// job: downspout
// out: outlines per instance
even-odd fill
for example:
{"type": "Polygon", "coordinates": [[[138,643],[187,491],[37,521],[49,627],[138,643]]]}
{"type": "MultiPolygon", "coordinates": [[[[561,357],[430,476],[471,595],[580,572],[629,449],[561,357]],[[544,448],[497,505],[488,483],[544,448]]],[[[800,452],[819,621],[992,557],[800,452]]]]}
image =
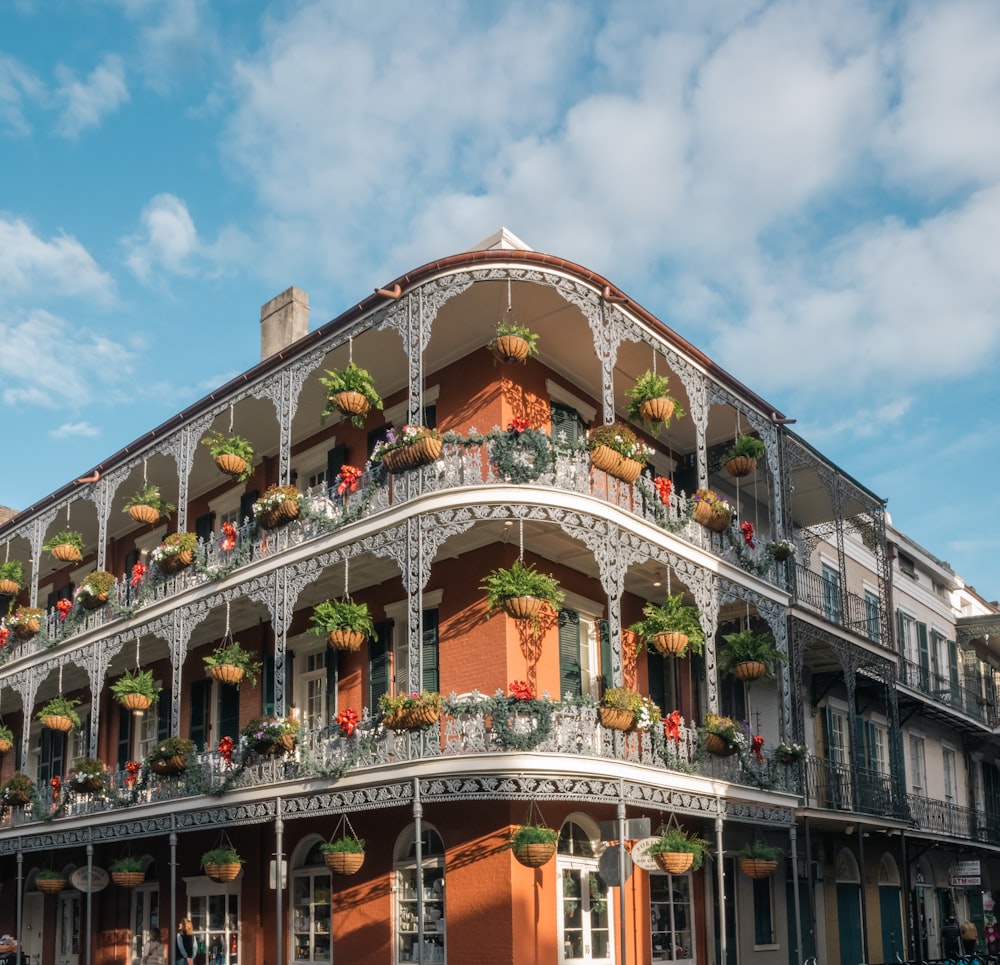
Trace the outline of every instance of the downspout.
{"type": "Polygon", "coordinates": [[[860,896],[862,927],[861,933],[862,943],[863,961],[868,962],[868,929],[867,906],[865,872],[864,843],[864,833],[863,826],[859,821],[857,825],[858,851],[860,874],[860,896]]]}
{"type": "Polygon", "coordinates": [[[282,801],[280,795],[276,800],[276,817],[275,822],[276,844],[276,866],[275,881],[276,903],[276,965],[282,965],[283,959],[283,888],[284,882],[283,835],[282,801]]]}
{"type": "Polygon", "coordinates": [[[717,798],[717,806],[718,810],[715,820],[717,873],[717,904],[719,919],[719,961],[722,965],[726,965],[727,957],[727,945],[725,903],[724,861],[723,838],[723,819],[721,811],[721,801],[717,798]]]}
{"type": "Polygon", "coordinates": [[[20,953],[23,954],[23,938],[24,934],[23,907],[23,866],[24,854],[22,848],[21,838],[19,836],[18,841],[18,849],[16,853],[17,873],[17,893],[16,897],[17,907],[17,931],[16,936],[19,943],[18,948],[20,953]]]}
{"type": "Polygon", "coordinates": [[[419,778],[413,778],[414,797],[412,811],[414,820],[416,873],[417,933],[417,959],[418,965],[424,965],[424,914],[422,852],[422,804],[420,799],[419,778]]]}
{"type": "Polygon", "coordinates": [[[172,812],[171,817],[172,830],[169,836],[170,860],[170,872],[171,918],[175,927],[172,958],[176,959],[178,947],[176,936],[176,926],[179,921],[177,910],[177,851],[176,814],[172,812]]]}
{"type": "Polygon", "coordinates": [[[92,959],[93,937],[93,864],[94,848],[92,842],[92,829],[88,829],[88,843],[86,847],[87,863],[87,878],[88,884],[86,902],[87,930],[86,965],[91,965],[92,959]]]}
{"type": "MultiPolygon", "coordinates": [[[[802,942],[801,911],[800,892],[798,871],[797,828],[793,823],[789,830],[790,846],[792,869],[792,877],[794,912],[795,936],[796,941],[797,957],[800,961],[805,961],[805,956],[802,942]]],[[[810,866],[807,864],[807,873],[810,866]]]]}

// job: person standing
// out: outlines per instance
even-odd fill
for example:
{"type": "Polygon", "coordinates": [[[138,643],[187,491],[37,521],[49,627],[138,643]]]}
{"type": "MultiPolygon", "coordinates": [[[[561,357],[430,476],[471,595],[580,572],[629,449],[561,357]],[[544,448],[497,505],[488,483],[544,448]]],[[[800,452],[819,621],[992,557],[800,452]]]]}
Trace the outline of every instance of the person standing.
{"type": "Polygon", "coordinates": [[[975,953],[978,936],[978,932],[975,924],[970,920],[966,919],[960,926],[960,934],[965,955],[971,955],[975,953]]]}
{"type": "Polygon", "coordinates": [[[165,965],[164,948],[161,937],[161,933],[159,928],[152,928],[148,939],[143,948],[142,955],[140,961],[141,965],[165,965]]]}
{"type": "Polygon", "coordinates": [[[959,956],[960,948],[959,943],[960,935],[960,931],[954,915],[948,915],[944,924],[941,929],[942,953],[943,957],[953,959],[959,956]]]}
{"type": "Polygon", "coordinates": [[[193,924],[190,918],[184,918],[179,922],[176,940],[175,960],[177,965],[193,965],[196,947],[193,931],[193,924]]]}

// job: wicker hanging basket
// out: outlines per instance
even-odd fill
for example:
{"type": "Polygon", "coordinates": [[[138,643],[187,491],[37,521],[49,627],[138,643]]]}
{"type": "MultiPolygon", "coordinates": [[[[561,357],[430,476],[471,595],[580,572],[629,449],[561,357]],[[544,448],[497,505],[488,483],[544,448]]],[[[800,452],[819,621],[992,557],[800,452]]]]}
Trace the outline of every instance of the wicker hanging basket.
{"type": "Polygon", "coordinates": [[[14,635],[19,639],[29,639],[40,631],[40,619],[36,618],[32,618],[23,622],[14,628],[14,635]]]}
{"type": "Polygon", "coordinates": [[[360,649],[366,638],[364,634],[359,631],[344,629],[338,629],[328,633],[328,645],[332,649],[350,652],[356,652],[360,649]]]}
{"type": "Polygon", "coordinates": [[[724,739],[720,735],[713,733],[707,733],[705,739],[708,752],[717,756],[731,756],[737,752],[738,748],[724,739]]]}
{"type": "Polygon", "coordinates": [[[66,879],[62,878],[55,879],[51,878],[37,879],[35,883],[38,890],[47,895],[53,895],[62,891],[66,885],[66,879]]]}
{"type": "Polygon", "coordinates": [[[20,586],[17,581],[6,579],[0,579],[0,595],[14,596],[18,594],[20,590],[20,586]]]}
{"type": "Polygon", "coordinates": [[[738,456],[725,462],[724,467],[727,473],[734,477],[740,478],[751,474],[756,469],[757,461],[755,458],[747,456],[738,456]]]}
{"type": "Polygon", "coordinates": [[[530,354],[530,346],[528,340],[516,335],[499,335],[492,341],[491,346],[493,353],[499,360],[506,363],[525,362],[530,354]]]}
{"type": "Polygon", "coordinates": [[[524,866],[530,868],[538,868],[549,862],[556,853],[557,842],[540,842],[523,845],[512,849],[515,859],[524,866]]]}
{"type": "Polygon", "coordinates": [[[330,400],[340,413],[347,415],[366,416],[370,409],[370,405],[367,399],[362,393],[351,390],[347,390],[330,395],[330,400]]]}
{"type": "Polygon", "coordinates": [[[442,448],[442,439],[427,435],[410,444],[405,445],[386,451],[382,456],[382,461],[388,471],[396,473],[428,465],[436,461],[440,456],[442,448]]]}
{"type": "Polygon", "coordinates": [[[47,715],[41,718],[41,723],[43,727],[60,732],[69,732],[73,726],[73,722],[70,717],[62,715],[55,714],[53,715],[47,715]]]}
{"type": "Polygon", "coordinates": [[[352,875],[358,872],[364,863],[365,856],[363,852],[324,852],[324,861],[328,868],[335,873],[346,875],[352,875]]]}
{"type": "Polygon", "coordinates": [[[661,655],[679,655],[684,653],[688,646],[689,639],[686,634],[675,632],[663,632],[655,635],[652,639],[653,646],[661,655]]]}
{"type": "Polygon", "coordinates": [[[644,421],[652,423],[664,423],[670,420],[675,410],[675,403],[667,397],[659,397],[643,402],[639,408],[640,415],[644,421]]]}
{"type": "Polygon", "coordinates": [[[209,668],[208,672],[211,677],[216,680],[223,683],[235,685],[240,683],[246,674],[243,668],[229,664],[219,664],[209,668]]]}
{"type": "Polygon", "coordinates": [[[654,859],[659,867],[664,871],[670,874],[682,874],[688,871],[693,864],[694,854],[691,852],[659,852],[654,855],[654,859]]]}
{"type": "Polygon", "coordinates": [[[158,522],[160,518],[160,511],[152,506],[141,504],[137,504],[128,507],[128,512],[132,519],[139,523],[148,524],[152,525],[158,522]]]}
{"type": "Polygon", "coordinates": [[[760,661],[751,661],[742,661],[734,665],[732,672],[735,677],[741,681],[748,682],[759,679],[765,675],[767,669],[766,664],[760,661]]]}
{"type": "Polygon", "coordinates": [[[731,513],[724,511],[720,512],[715,510],[705,501],[700,501],[695,504],[694,518],[697,523],[714,532],[723,532],[730,525],[732,518],[731,513]]]}
{"type": "Polygon", "coordinates": [[[544,601],[540,598],[528,596],[521,596],[505,599],[502,605],[505,612],[516,620],[533,620],[537,618],[541,611],[544,601]]]}
{"type": "Polygon", "coordinates": [[[95,611],[108,603],[109,597],[109,592],[95,593],[86,593],[78,594],[77,598],[85,610],[95,611]]]}
{"type": "Polygon", "coordinates": [[[151,771],[161,776],[173,776],[183,773],[186,769],[186,758],[180,755],[173,755],[172,757],[154,761],[150,761],[149,766],[151,771]]]}
{"type": "Polygon", "coordinates": [[[228,475],[234,476],[238,476],[246,472],[248,465],[246,461],[241,457],[232,453],[223,453],[215,458],[216,465],[220,471],[228,475]]]}
{"type": "Polygon", "coordinates": [[[642,464],[637,461],[624,457],[608,446],[600,445],[590,450],[591,461],[594,467],[626,483],[631,484],[635,482],[642,470],[642,464]]]}
{"type": "Polygon", "coordinates": [[[753,879],[763,879],[771,876],[775,871],[777,867],[777,860],[752,859],[742,858],[740,861],[740,869],[744,874],[753,879]]]}
{"type": "Polygon", "coordinates": [[[128,888],[134,888],[142,884],[145,880],[145,876],[143,872],[114,871],[111,874],[111,879],[117,886],[128,888]]]}
{"type": "Polygon", "coordinates": [[[600,721],[603,726],[610,729],[622,731],[627,731],[633,728],[635,721],[635,715],[629,711],[616,708],[602,706],[598,708],[599,712],[600,721]]]}
{"type": "Polygon", "coordinates": [[[77,547],[71,544],[66,543],[64,544],[58,544],[53,547],[50,554],[56,559],[65,562],[79,562],[82,558],[82,553],[77,547]]]}
{"type": "Polygon", "coordinates": [[[140,714],[149,709],[152,703],[151,698],[142,693],[130,693],[122,696],[119,702],[121,706],[135,714],[140,714]]]}
{"type": "Polygon", "coordinates": [[[224,883],[232,881],[239,875],[241,869],[241,865],[238,861],[221,864],[206,864],[204,867],[205,874],[212,880],[220,883],[224,883]]]}
{"type": "Polygon", "coordinates": [[[4,738],[0,738],[0,753],[3,753],[12,749],[12,742],[4,738]]]}
{"type": "Polygon", "coordinates": [[[175,573],[186,568],[192,564],[194,555],[193,550],[182,550],[177,553],[163,556],[157,562],[157,567],[162,571],[168,573],[175,573]]]}

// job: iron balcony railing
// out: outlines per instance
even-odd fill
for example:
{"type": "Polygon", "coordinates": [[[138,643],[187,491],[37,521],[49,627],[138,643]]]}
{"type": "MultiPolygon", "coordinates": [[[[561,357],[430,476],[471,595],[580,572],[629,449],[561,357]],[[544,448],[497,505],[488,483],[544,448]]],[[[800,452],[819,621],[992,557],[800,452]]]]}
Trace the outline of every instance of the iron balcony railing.
{"type": "Polygon", "coordinates": [[[852,768],[849,764],[831,761],[823,758],[810,757],[806,763],[806,805],[831,810],[865,814],[884,815],[903,820],[908,818],[907,801],[894,794],[890,777],[876,770],[866,767],[852,768]]]}
{"type": "Polygon", "coordinates": [[[872,608],[865,598],[850,591],[844,590],[821,575],[798,563],[795,569],[795,595],[798,603],[816,611],[829,621],[877,643],[881,643],[881,636],[878,611],[872,608]]]}
{"type": "Polygon", "coordinates": [[[900,682],[920,692],[934,701],[945,704],[993,727],[993,709],[992,702],[982,695],[960,684],[956,684],[949,678],[906,658],[899,658],[899,676],[900,682]]]}
{"type": "Polygon", "coordinates": [[[160,777],[143,768],[108,769],[99,791],[83,794],[70,790],[66,780],[54,795],[48,783],[38,786],[33,802],[23,807],[3,808],[0,827],[11,827],[207,795],[222,796],[227,792],[319,778],[333,779],[378,770],[378,780],[384,779],[385,768],[410,763],[468,756],[468,773],[490,773],[485,761],[492,757],[502,766],[501,756],[518,750],[511,745],[545,727],[545,736],[529,749],[541,759],[623,762],[660,771],[668,784],[670,774],[698,775],[749,787],[796,793],[798,767],[786,767],[767,757],[760,764],[749,751],[723,758],[704,754],[697,729],[681,722],[674,738],[665,736],[664,729],[623,732],[601,726],[593,703],[579,700],[571,707],[549,702],[550,717],[544,725],[536,714],[512,712],[503,731],[495,725],[495,715],[480,709],[463,710],[451,704],[440,724],[416,731],[390,731],[376,718],[364,717],[349,737],[335,724],[319,729],[301,728],[294,752],[280,756],[246,754],[244,738],[237,741],[228,758],[221,749],[206,750],[190,756],[186,770],[180,776],[160,777]]]}

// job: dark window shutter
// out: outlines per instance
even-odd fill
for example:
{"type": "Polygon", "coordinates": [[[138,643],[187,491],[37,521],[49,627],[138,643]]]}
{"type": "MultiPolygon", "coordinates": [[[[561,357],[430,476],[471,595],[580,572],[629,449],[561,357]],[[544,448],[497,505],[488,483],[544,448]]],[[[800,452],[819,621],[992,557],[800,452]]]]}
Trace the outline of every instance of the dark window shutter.
{"type": "Polygon", "coordinates": [[[38,784],[40,788],[46,785],[51,778],[63,775],[65,768],[65,749],[67,737],[64,733],[47,728],[43,728],[40,737],[40,752],[39,759],[38,784]]]}
{"type": "Polygon", "coordinates": [[[603,619],[598,622],[600,646],[601,674],[601,693],[612,686],[612,657],[609,622],[603,619]]]}
{"type": "Polygon", "coordinates": [[[948,641],[949,661],[949,676],[952,692],[956,699],[959,693],[960,681],[959,675],[958,652],[956,641],[948,641]]]}
{"type": "Polygon", "coordinates": [[[566,446],[575,444],[580,439],[580,420],[576,410],[556,403],[551,403],[550,409],[551,427],[551,439],[557,444],[566,446]]]}
{"type": "Polygon", "coordinates": [[[901,655],[905,655],[905,642],[904,617],[902,612],[897,610],[896,614],[897,632],[897,650],[901,655]]]}
{"type": "Polygon", "coordinates": [[[391,651],[392,633],[392,621],[385,621],[376,625],[377,640],[369,641],[369,711],[373,714],[377,712],[378,700],[381,695],[388,693],[389,669],[389,655],[391,651]]]}
{"type": "Polygon", "coordinates": [[[672,708],[668,709],[666,705],[667,693],[665,674],[667,661],[653,648],[647,648],[647,673],[650,699],[659,707],[664,714],[669,713],[672,708]]]}
{"type": "Polygon", "coordinates": [[[436,428],[436,404],[432,404],[424,407],[423,412],[423,426],[430,429],[436,428]]]}
{"type": "Polygon", "coordinates": [[[285,702],[286,716],[293,702],[295,663],[295,659],[296,655],[294,651],[286,650],[284,658],[285,702]]]}
{"type": "Polygon", "coordinates": [[[378,442],[385,439],[387,435],[388,425],[384,425],[368,432],[366,445],[367,449],[366,458],[370,457],[375,447],[378,442]]]}
{"type": "Polygon", "coordinates": [[[560,609],[558,617],[558,629],[560,668],[560,700],[567,694],[579,697],[582,693],[582,669],[580,659],[580,618],[576,610],[560,609]]]}
{"type": "MultiPolygon", "coordinates": [[[[275,707],[275,662],[274,653],[267,652],[263,655],[261,676],[262,685],[263,715],[274,715],[275,707]]],[[[291,654],[286,651],[286,662],[291,654]]]]}
{"type": "Polygon", "coordinates": [[[333,489],[337,478],[343,465],[347,463],[347,447],[343,444],[339,444],[329,450],[327,456],[327,489],[333,489]]]}
{"type": "MultiPolygon", "coordinates": [[[[219,684],[219,732],[217,736],[218,740],[225,736],[229,736],[235,740],[239,737],[239,687],[219,684]]],[[[217,740],[213,738],[213,745],[217,740]]]]}
{"type": "Polygon", "coordinates": [[[426,609],[422,615],[422,668],[423,674],[422,689],[429,691],[439,691],[439,639],[438,624],[439,620],[438,609],[426,609]]]}
{"type": "Polygon", "coordinates": [[[211,680],[199,680],[192,683],[190,691],[191,701],[190,717],[191,716],[189,737],[195,743],[197,752],[203,750],[208,743],[210,722],[208,701],[211,688],[211,680]]]}
{"type": "Polygon", "coordinates": [[[833,761],[835,752],[833,733],[833,725],[832,708],[828,705],[824,708],[823,715],[824,745],[827,760],[833,761]]]}
{"type": "Polygon", "coordinates": [[[339,673],[339,651],[328,647],[326,651],[326,725],[330,726],[337,712],[338,681],[339,673]]]}
{"type": "Polygon", "coordinates": [[[240,498],[238,525],[242,526],[247,520],[253,519],[253,505],[259,496],[259,491],[255,489],[244,492],[240,498]]]}
{"type": "Polygon", "coordinates": [[[118,769],[123,769],[126,763],[131,759],[132,731],[133,714],[124,707],[119,707],[119,724],[117,758],[118,769]]]}
{"type": "Polygon", "coordinates": [[[199,540],[206,542],[210,541],[213,531],[213,527],[214,513],[208,513],[196,518],[194,526],[194,531],[199,540]]]}
{"type": "Polygon", "coordinates": [[[157,739],[162,740],[170,736],[171,714],[171,691],[169,687],[164,687],[160,693],[157,705],[157,739]]]}
{"type": "Polygon", "coordinates": [[[929,693],[930,689],[929,670],[930,662],[927,626],[925,623],[918,622],[916,625],[917,632],[918,654],[920,669],[920,684],[921,688],[925,693],[929,693]]]}
{"type": "Polygon", "coordinates": [[[774,943],[773,920],[771,902],[771,877],[760,879],[754,879],[753,884],[754,927],[756,945],[770,945],[774,943]]]}

